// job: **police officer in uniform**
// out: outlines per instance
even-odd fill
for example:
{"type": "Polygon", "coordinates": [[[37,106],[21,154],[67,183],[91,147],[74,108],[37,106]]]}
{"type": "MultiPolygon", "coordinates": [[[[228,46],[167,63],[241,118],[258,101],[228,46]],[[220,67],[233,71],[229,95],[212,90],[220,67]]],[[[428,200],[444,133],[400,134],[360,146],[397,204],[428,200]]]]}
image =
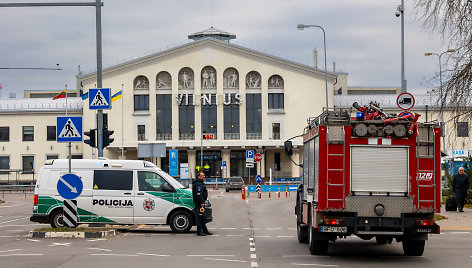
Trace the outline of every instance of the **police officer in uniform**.
{"type": "Polygon", "coordinates": [[[197,179],[193,180],[192,187],[193,199],[195,206],[194,211],[196,214],[197,236],[202,236],[211,235],[213,234],[207,230],[205,219],[204,212],[199,211],[204,208],[204,204],[208,197],[208,192],[204,183],[205,177],[204,171],[197,174],[197,179]]]}

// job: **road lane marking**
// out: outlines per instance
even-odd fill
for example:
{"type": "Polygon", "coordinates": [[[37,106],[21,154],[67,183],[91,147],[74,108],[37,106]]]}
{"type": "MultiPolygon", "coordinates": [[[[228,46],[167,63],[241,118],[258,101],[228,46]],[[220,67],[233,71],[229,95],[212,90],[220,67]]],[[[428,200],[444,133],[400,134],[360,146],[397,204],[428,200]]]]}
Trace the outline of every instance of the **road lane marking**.
{"type": "Polygon", "coordinates": [[[42,242],[39,240],[31,239],[27,239],[28,241],[35,242],[42,242]]]}
{"type": "Polygon", "coordinates": [[[468,234],[471,232],[450,232],[450,234],[468,234]]]}
{"type": "Polygon", "coordinates": [[[226,227],[222,228],[219,229],[223,230],[235,230],[238,228],[232,227],[226,227]]]}
{"type": "Polygon", "coordinates": [[[153,256],[164,257],[168,257],[171,255],[162,255],[158,254],[142,253],[136,253],[139,255],[148,256],[153,256]]]}
{"type": "Polygon", "coordinates": [[[89,254],[92,256],[113,256],[130,257],[138,257],[141,255],[133,254],[120,254],[104,253],[101,253],[97,254],[89,254]]]}
{"type": "Polygon", "coordinates": [[[250,241],[250,246],[255,246],[255,243],[251,242],[250,241]]]}
{"type": "Polygon", "coordinates": [[[249,238],[250,241],[254,241],[254,238],[252,237],[249,238]]]}
{"type": "Polygon", "coordinates": [[[188,257],[233,257],[236,255],[185,255],[188,257]]]}
{"type": "Polygon", "coordinates": [[[236,260],[223,259],[209,258],[205,258],[204,259],[209,260],[222,261],[233,262],[237,262],[244,263],[248,261],[236,260]]]}
{"type": "Polygon", "coordinates": [[[8,208],[20,206],[25,205],[26,204],[16,204],[16,205],[2,206],[0,206],[0,208],[8,208]]]}
{"type": "Polygon", "coordinates": [[[0,253],[12,252],[16,251],[20,251],[23,249],[11,249],[13,250],[8,250],[0,251],[0,253]]]}
{"type": "Polygon", "coordinates": [[[0,225],[6,223],[17,221],[22,220],[29,219],[29,217],[24,217],[26,218],[21,218],[7,221],[3,222],[0,222],[0,225]]]}
{"type": "Polygon", "coordinates": [[[286,228],[289,230],[298,230],[295,228],[286,228]]]}
{"type": "Polygon", "coordinates": [[[338,267],[338,265],[327,265],[321,264],[305,263],[292,263],[292,265],[299,266],[310,266],[325,267],[338,267]]]}
{"type": "Polygon", "coordinates": [[[292,238],[296,236],[294,236],[275,236],[278,238],[292,238]]]}
{"type": "Polygon", "coordinates": [[[69,246],[72,244],[70,243],[53,243],[49,245],[47,245],[51,247],[56,246],[69,246]]]}
{"type": "Polygon", "coordinates": [[[250,258],[253,259],[257,259],[257,258],[256,254],[250,254],[250,258]]]}
{"type": "Polygon", "coordinates": [[[225,236],[232,237],[240,237],[245,235],[227,235],[225,236]]]}
{"type": "Polygon", "coordinates": [[[86,240],[88,242],[102,241],[106,241],[108,239],[104,238],[98,238],[100,239],[86,240]]]}
{"type": "Polygon", "coordinates": [[[40,253],[36,254],[32,253],[27,253],[23,254],[14,254],[4,255],[0,255],[0,257],[5,257],[20,256],[41,256],[44,254],[40,253]]]}
{"type": "Polygon", "coordinates": [[[266,228],[266,230],[280,230],[283,228],[277,227],[275,228],[266,228]]]}
{"type": "Polygon", "coordinates": [[[257,250],[253,247],[251,247],[250,250],[250,252],[255,252],[257,250]]]}
{"type": "Polygon", "coordinates": [[[10,238],[19,237],[19,235],[14,235],[16,236],[0,236],[0,238],[10,238]]]}
{"type": "Polygon", "coordinates": [[[264,236],[260,235],[262,236],[255,236],[253,237],[262,238],[269,238],[272,236],[264,236]]]}
{"type": "Polygon", "coordinates": [[[256,262],[251,262],[251,267],[258,267],[258,263],[256,262]]]}
{"type": "Polygon", "coordinates": [[[113,250],[98,248],[89,248],[88,249],[92,250],[96,250],[110,252],[113,250]]]}
{"type": "MultiPolygon", "coordinates": [[[[281,257],[286,258],[292,258],[307,257],[313,257],[313,255],[284,255],[281,257]]],[[[329,256],[315,256],[318,257],[331,257],[329,256]]]]}

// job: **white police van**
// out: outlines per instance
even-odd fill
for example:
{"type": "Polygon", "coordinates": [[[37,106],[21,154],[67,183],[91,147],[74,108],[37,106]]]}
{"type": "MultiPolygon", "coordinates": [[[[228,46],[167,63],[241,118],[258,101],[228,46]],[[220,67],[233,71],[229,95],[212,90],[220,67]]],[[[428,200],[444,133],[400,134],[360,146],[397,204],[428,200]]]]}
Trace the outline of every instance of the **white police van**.
{"type": "MultiPolygon", "coordinates": [[[[169,225],[174,232],[188,232],[196,222],[195,217],[192,191],[182,185],[172,177],[150,162],[137,160],[79,159],[73,159],[71,166],[72,173],[81,178],[83,185],[83,190],[77,198],[77,224],[97,223],[130,225],[139,224],[156,224],[169,225]]],[[[33,214],[30,219],[32,222],[50,223],[52,227],[59,227],[64,226],[63,217],[63,199],[59,194],[57,188],[60,177],[69,173],[69,163],[67,159],[57,159],[49,161],[41,168],[35,188],[33,214]]],[[[212,221],[211,204],[207,202],[206,214],[207,222],[212,221]]]]}

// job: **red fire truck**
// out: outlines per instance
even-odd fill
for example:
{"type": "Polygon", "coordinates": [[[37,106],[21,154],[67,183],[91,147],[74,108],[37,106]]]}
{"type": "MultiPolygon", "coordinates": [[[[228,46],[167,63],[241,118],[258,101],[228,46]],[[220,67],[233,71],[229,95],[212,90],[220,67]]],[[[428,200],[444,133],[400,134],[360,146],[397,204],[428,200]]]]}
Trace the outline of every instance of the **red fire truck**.
{"type": "MultiPolygon", "coordinates": [[[[311,254],[327,254],[330,241],[353,235],[365,240],[375,238],[378,244],[392,243],[393,239],[402,242],[404,253],[411,256],[422,256],[428,234],[440,234],[440,228],[434,221],[434,212],[440,212],[441,183],[440,172],[440,129],[437,123],[416,123],[419,116],[407,112],[390,119],[375,117],[368,119],[360,112],[357,117],[351,117],[351,109],[331,109],[324,109],[320,116],[308,119],[308,125],[303,132],[303,165],[303,183],[299,186],[295,210],[297,218],[297,235],[300,243],[308,243],[311,254]]],[[[286,156],[291,156],[292,146],[291,141],[285,141],[286,156]]]]}

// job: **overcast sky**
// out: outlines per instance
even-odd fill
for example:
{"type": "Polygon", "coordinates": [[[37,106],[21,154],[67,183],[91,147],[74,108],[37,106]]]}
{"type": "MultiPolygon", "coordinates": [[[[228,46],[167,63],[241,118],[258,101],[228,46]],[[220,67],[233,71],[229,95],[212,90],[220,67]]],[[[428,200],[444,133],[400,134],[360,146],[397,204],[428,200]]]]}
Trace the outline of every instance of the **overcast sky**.
{"type": "MultiPolygon", "coordinates": [[[[125,61],[152,53],[187,41],[187,35],[212,27],[236,34],[236,43],[282,57],[289,58],[309,65],[313,64],[312,49],[318,49],[319,68],[324,68],[322,31],[313,27],[302,31],[296,29],[297,24],[319,24],[326,30],[328,71],[332,70],[334,60],[338,71],[348,72],[348,86],[387,87],[400,87],[401,20],[394,15],[400,0],[234,0],[141,0],[137,1],[121,0],[105,0],[102,10],[103,68],[125,61]]],[[[37,7],[33,8],[0,8],[0,67],[55,67],[58,62],[63,71],[0,70],[0,82],[3,86],[1,97],[5,98],[14,91],[21,98],[24,90],[60,90],[67,84],[69,89],[76,89],[75,75],[80,64],[82,71],[91,72],[96,70],[95,19],[95,7],[37,7]]],[[[422,30],[411,1],[407,1],[405,19],[405,67],[408,90],[429,88],[437,86],[437,81],[431,80],[439,70],[438,57],[424,57],[426,51],[438,52],[447,50],[438,35],[422,30]]],[[[6,0],[1,2],[94,2],[93,0],[23,1],[6,0]]]]}

